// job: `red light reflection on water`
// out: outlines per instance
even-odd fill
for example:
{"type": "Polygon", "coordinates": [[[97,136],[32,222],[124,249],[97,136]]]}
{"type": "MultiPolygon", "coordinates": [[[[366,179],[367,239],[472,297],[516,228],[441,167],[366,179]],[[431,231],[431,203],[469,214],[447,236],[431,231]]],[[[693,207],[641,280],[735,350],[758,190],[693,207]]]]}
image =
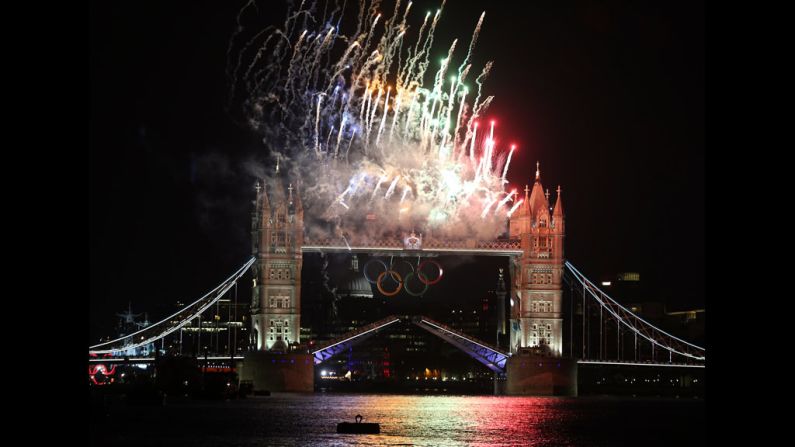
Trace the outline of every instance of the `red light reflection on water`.
{"type": "MultiPolygon", "coordinates": [[[[366,415],[366,422],[378,422],[381,426],[381,435],[368,435],[365,440],[360,434],[357,439],[364,444],[393,445],[403,444],[416,445],[439,445],[440,438],[452,445],[492,446],[497,445],[532,445],[549,443],[547,423],[561,419],[562,415],[556,406],[562,399],[552,398],[471,396],[349,396],[345,406],[350,406],[351,415],[359,414],[366,415]]],[[[338,412],[345,413],[346,408],[337,408],[338,412]]]]}

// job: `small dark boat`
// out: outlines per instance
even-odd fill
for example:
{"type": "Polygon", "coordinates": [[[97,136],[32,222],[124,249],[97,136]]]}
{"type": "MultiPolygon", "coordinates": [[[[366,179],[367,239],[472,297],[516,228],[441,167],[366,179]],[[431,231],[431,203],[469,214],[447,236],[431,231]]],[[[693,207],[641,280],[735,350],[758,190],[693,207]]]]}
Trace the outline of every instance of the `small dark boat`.
{"type": "Polygon", "coordinates": [[[380,434],[380,423],[363,423],[361,422],[363,418],[360,414],[355,417],[356,423],[342,422],[337,424],[337,433],[352,434],[380,434]]]}

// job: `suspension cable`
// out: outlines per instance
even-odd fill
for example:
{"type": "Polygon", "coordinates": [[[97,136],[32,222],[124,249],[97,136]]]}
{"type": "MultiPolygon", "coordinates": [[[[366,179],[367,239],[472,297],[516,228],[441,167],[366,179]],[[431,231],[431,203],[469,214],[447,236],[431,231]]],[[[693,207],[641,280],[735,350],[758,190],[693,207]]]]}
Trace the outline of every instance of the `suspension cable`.
{"type": "Polygon", "coordinates": [[[156,323],[148,326],[131,334],[123,336],[113,340],[97,344],[89,347],[89,353],[105,353],[116,352],[139,347],[154,342],[183,327],[194,319],[213,304],[214,304],[234,285],[236,280],[245,273],[248,268],[253,264],[256,259],[252,257],[239,269],[223,282],[200,298],[184,308],[156,323]],[[201,308],[180,321],[177,325],[170,328],[165,328],[163,332],[144,340],[142,335],[142,340],[137,343],[134,342],[134,337],[145,331],[150,331],[155,327],[170,321],[179,315],[188,313],[188,311],[197,306],[201,306],[201,308]],[[97,349],[130,339],[134,343],[119,348],[97,349]],[[206,299],[215,293],[215,295],[208,303],[202,304],[206,299]]]}
{"type": "Polygon", "coordinates": [[[600,328],[599,326],[600,340],[599,338],[600,344],[599,350],[600,356],[600,360],[603,360],[603,344],[604,346],[603,337],[603,312],[604,306],[600,306],[600,328]]]}
{"type": "MultiPolygon", "coordinates": [[[[654,333],[659,333],[663,338],[667,337],[671,341],[676,341],[705,353],[705,349],[680,339],[660,329],[639,317],[618,303],[608,295],[602,291],[591,282],[570,263],[567,261],[565,265],[569,270],[577,281],[581,283],[583,287],[583,301],[586,288],[591,296],[600,304],[600,309],[606,308],[619,322],[625,325],[634,332],[636,337],[638,333],[653,344],[659,344],[654,338],[654,333]],[[625,320],[616,312],[620,310],[625,313],[627,318],[636,320],[643,326],[636,327],[625,320]]],[[[669,344],[664,346],[660,344],[663,348],[683,356],[692,358],[698,360],[705,360],[704,356],[690,353],[688,349],[678,350],[669,344]]],[[[600,323],[600,351],[602,346],[601,331],[601,320],[600,323]]]]}
{"type": "Polygon", "coordinates": [[[584,359],[588,358],[586,356],[586,303],[584,289],[584,284],[583,287],[583,292],[582,296],[583,300],[582,307],[582,314],[583,322],[582,329],[583,327],[582,334],[582,358],[584,359]]]}

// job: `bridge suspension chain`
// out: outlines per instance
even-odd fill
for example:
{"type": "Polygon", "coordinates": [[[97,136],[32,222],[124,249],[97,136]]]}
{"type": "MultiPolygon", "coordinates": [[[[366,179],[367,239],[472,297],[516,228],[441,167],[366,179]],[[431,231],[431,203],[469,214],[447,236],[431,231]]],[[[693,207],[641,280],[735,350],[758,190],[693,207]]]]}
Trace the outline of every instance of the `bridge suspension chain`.
{"type": "Polygon", "coordinates": [[[114,353],[142,347],[161,339],[175,331],[180,329],[180,338],[183,338],[181,329],[195,318],[199,317],[201,325],[201,314],[208,309],[227,293],[231,288],[236,286],[238,280],[256,260],[253,256],[239,269],[224,281],[197,300],[171,315],[157,322],[131,334],[120,337],[116,339],[97,344],[89,347],[89,353],[96,354],[114,353]],[[134,341],[137,337],[141,337],[138,343],[134,341]]]}
{"type": "Polygon", "coordinates": [[[616,333],[617,339],[616,354],[620,359],[621,353],[621,329],[622,325],[634,334],[634,355],[636,362],[639,356],[638,345],[638,336],[647,341],[651,344],[651,350],[652,362],[657,360],[657,347],[669,352],[669,363],[673,362],[673,353],[696,361],[705,361],[705,349],[676,337],[668,333],[639,317],[621,305],[596,286],[574,267],[570,262],[565,262],[564,280],[568,281],[572,291],[576,288],[578,292],[582,289],[583,308],[582,310],[583,326],[582,341],[583,339],[582,356],[583,360],[589,358],[589,351],[588,347],[590,338],[587,296],[600,307],[599,326],[599,359],[604,360],[607,346],[604,331],[604,310],[608,312],[607,317],[615,319],[617,328],[616,333]]]}

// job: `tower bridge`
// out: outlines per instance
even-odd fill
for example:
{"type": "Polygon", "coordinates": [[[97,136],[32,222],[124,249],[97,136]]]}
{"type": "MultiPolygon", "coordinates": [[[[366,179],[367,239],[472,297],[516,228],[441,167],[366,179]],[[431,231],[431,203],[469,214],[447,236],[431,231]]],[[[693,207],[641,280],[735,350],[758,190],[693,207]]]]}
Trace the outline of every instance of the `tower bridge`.
{"type": "MultiPolygon", "coordinates": [[[[508,238],[494,240],[448,239],[411,232],[392,238],[345,234],[335,237],[318,238],[306,234],[300,192],[289,185],[286,189],[278,177],[268,188],[258,183],[251,223],[252,257],[214,289],[169,317],[126,336],[90,346],[91,362],[114,363],[119,358],[100,358],[96,355],[118,355],[160,341],[162,347],[166,337],[198,319],[231,290],[237,291],[239,280],[249,271],[252,275],[251,323],[252,349],[243,355],[243,374],[261,388],[312,391],[314,367],[393,324],[410,323],[435,335],[463,351],[506,380],[508,394],[577,394],[577,365],[664,365],[672,367],[704,367],[706,350],[663,331],[620,305],[564,258],[565,221],[560,186],[553,208],[542,186],[538,169],[532,189],[525,187],[524,200],[510,219],[508,238]],[[445,255],[508,256],[511,282],[507,289],[500,274],[498,293],[498,347],[423,316],[388,316],[335,339],[317,343],[301,339],[301,275],[304,253],[322,253],[366,253],[378,256],[425,259],[445,255]],[[564,309],[564,285],[569,291],[568,309],[564,309]],[[582,316],[575,318],[574,301],[580,306],[582,316]]],[[[242,361],[233,348],[230,353],[214,353],[213,358],[242,361]]],[[[146,357],[135,361],[145,363],[146,357]]]]}

